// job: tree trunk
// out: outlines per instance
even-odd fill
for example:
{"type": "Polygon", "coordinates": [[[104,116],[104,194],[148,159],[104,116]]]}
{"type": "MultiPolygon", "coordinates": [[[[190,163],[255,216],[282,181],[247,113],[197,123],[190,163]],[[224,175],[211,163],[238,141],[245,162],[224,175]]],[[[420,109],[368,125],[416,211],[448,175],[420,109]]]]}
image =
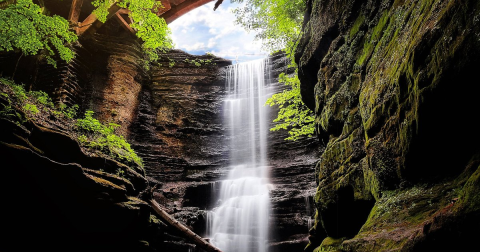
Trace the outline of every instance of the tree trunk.
{"type": "Polygon", "coordinates": [[[176,220],[166,212],[163,210],[161,208],[156,201],[152,199],[150,202],[151,207],[153,208],[160,217],[161,219],[165,221],[170,225],[174,227],[183,233],[185,236],[187,238],[194,242],[197,245],[204,250],[208,252],[223,252],[211,244],[189,229],[178,221],[176,220]]]}

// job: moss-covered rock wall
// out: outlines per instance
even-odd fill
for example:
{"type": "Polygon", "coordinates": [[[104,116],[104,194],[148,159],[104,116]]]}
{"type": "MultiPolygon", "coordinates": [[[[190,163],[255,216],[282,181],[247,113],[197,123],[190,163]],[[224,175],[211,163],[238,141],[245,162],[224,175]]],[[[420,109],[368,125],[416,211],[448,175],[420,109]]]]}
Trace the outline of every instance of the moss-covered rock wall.
{"type": "Polygon", "coordinates": [[[478,186],[475,174],[477,173],[480,135],[476,118],[480,107],[477,96],[480,90],[477,72],[480,67],[480,1],[436,0],[415,1],[403,0],[372,0],[366,1],[314,0],[308,1],[302,37],[296,53],[303,99],[315,112],[317,133],[325,148],[316,167],[317,190],[315,199],[317,211],[315,227],[311,230],[310,244],[306,251],[334,249],[345,251],[414,251],[429,248],[459,248],[473,242],[472,223],[479,223],[478,200],[473,195],[478,186]]]}

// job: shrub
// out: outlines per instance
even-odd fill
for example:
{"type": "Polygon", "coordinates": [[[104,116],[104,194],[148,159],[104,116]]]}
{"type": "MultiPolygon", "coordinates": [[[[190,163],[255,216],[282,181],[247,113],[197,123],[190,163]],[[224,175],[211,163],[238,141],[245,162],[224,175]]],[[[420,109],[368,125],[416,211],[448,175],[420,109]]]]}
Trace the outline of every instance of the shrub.
{"type": "Polygon", "coordinates": [[[19,85],[10,80],[0,78],[0,109],[0,118],[5,118],[14,122],[20,125],[26,122],[27,118],[33,120],[46,121],[52,115],[58,119],[61,119],[60,122],[70,126],[74,125],[75,130],[80,132],[78,140],[83,146],[98,150],[122,162],[129,164],[135,163],[143,167],[142,160],[136,154],[124,137],[116,134],[115,131],[120,125],[112,123],[105,125],[101,123],[93,117],[94,111],[86,111],[84,118],[73,120],[77,115],[79,105],[74,105],[68,108],[64,103],[60,104],[58,110],[55,109],[54,104],[48,94],[42,91],[38,91],[26,92],[22,85],[19,85]],[[39,106],[44,109],[46,113],[39,113],[39,106]],[[21,115],[22,110],[27,116],[21,115]]]}
{"type": "Polygon", "coordinates": [[[29,113],[33,115],[36,115],[39,111],[36,105],[35,105],[32,104],[28,103],[23,106],[24,111],[29,113]]]}
{"type": "Polygon", "coordinates": [[[76,125],[79,131],[86,133],[88,135],[83,135],[78,138],[79,141],[86,146],[92,148],[97,149],[114,158],[122,161],[133,162],[143,167],[143,163],[140,157],[138,157],[127,141],[121,136],[115,134],[115,129],[121,125],[110,123],[107,126],[101,123],[97,119],[93,118],[94,111],[86,111],[84,119],[78,119],[76,125]]]}
{"type": "Polygon", "coordinates": [[[30,91],[29,94],[30,95],[35,98],[38,102],[39,103],[47,107],[54,108],[54,104],[52,100],[48,95],[48,94],[42,91],[30,91]]]}
{"type": "Polygon", "coordinates": [[[77,116],[78,111],[79,107],[77,104],[76,104],[71,107],[65,108],[67,109],[62,110],[64,115],[68,118],[71,119],[72,119],[77,116]]]}

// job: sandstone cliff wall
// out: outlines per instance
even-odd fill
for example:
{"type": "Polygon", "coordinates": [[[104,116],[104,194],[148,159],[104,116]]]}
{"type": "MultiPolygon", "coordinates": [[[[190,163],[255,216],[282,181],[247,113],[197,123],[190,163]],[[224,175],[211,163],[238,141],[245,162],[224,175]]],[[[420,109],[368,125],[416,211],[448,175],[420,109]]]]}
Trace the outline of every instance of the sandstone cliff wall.
{"type": "MultiPolygon", "coordinates": [[[[193,56],[178,50],[173,50],[161,55],[160,60],[147,71],[143,67],[143,57],[139,43],[127,34],[110,35],[105,31],[83,39],[76,48],[77,58],[71,64],[60,64],[56,69],[41,62],[34,62],[30,59],[21,59],[15,80],[20,80],[33,89],[46,91],[58,102],[80,105],[80,114],[87,110],[93,110],[96,118],[105,123],[115,123],[121,125],[117,132],[127,137],[132,146],[144,160],[146,176],[150,186],[158,185],[152,196],[171,214],[201,235],[206,235],[206,211],[212,209],[216,202],[212,196],[220,189],[220,181],[228,172],[228,129],[223,123],[223,100],[226,96],[223,68],[231,62],[212,56],[193,56]]],[[[270,243],[271,251],[302,250],[307,243],[308,224],[313,221],[314,165],[318,158],[318,141],[314,138],[300,140],[296,142],[285,142],[286,132],[273,132],[268,135],[272,185],[271,198],[273,209],[270,221],[272,233],[270,243]]],[[[285,88],[275,80],[280,72],[292,73],[293,69],[287,69],[288,63],[284,55],[278,54],[270,57],[271,73],[270,93],[279,92],[285,88]]],[[[193,246],[173,232],[169,231],[161,235],[171,251],[187,251],[193,246]]],[[[4,73],[13,72],[7,61],[15,59],[15,55],[0,55],[4,60],[0,61],[4,73]]],[[[276,108],[272,108],[269,121],[276,117],[276,108]]]]}
{"type": "Polygon", "coordinates": [[[479,224],[479,200],[471,195],[478,191],[479,153],[479,134],[475,116],[480,108],[477,95],[479,88],[476,72],[480,65],[479,28],[480,6],[478,1],[447,1],[371,0],[365,1],[309,0],[307,6],[302,37],[296,53],[301,82],[302,98],[308,106],[315,110],[318,139],[326,145],[316,166],[317,189],[315,198],[317,215],[307,251],[330,249],[345,251],[394,251],[456,250],[473,245],[476,232],[474,226],[479,224]]]}

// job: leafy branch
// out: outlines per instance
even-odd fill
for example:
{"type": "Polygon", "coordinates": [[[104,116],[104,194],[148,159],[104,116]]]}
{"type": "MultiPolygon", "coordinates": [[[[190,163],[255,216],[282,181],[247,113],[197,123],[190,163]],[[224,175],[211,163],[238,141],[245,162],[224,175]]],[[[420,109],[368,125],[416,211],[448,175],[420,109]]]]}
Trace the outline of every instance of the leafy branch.
{"type": "Polygon", "coordinates": [[[170,37],[171,33],[164,19],[156,15],[154,12],[163,7],[160,1],[150,0],[124,0],[120,1],[112,0],[97,0],[91,3],[97,8],[93,11],[101,22],[106,22],[108,13],[108,9],[111,5],[116,3],[120,7],[130,10],[129,16],[133,21],[130,25],[136,32],[136,36],[144,42],[142,46],[147,56],[149,62],[158,60],[158,53],[163,52],[173,47],[173,43],[170,37]]]}
{"type": "Polygon", "coordinates": [[[289,86],[290,88],[280,93],[275,94],[267,100],[266,104],[272,106],[277,105],[280,109],[277,118],[273,121],[278,123],[270,131],[287,130],[290,136],[284,139],[295,141],[299,139],[303,136],[312,137],[314,133],[314,117],[312,111],[305,105],[301,99],[300,88],[300,82],[296,73],[292,76],[288,76],[283,73],[281,73],[279,77],[279,82],[289,86]]]}
{"type": "Polygon", "coordinates": [[[0,9],[0,51],[7,51],[20,50],[23,55],[37,55],[42,50],[46,59],[49,64],[56,66],[55,56],[68,62],[73,59],[74,53],[67,45],[77,40],[77,36],[73,32],[69,31],[69,25],[67,20],[57,15],[49,16],[42,14],[42,9],[30,0],[17,0],[15,4],[10,4],[4,9],[0,9]]]}

